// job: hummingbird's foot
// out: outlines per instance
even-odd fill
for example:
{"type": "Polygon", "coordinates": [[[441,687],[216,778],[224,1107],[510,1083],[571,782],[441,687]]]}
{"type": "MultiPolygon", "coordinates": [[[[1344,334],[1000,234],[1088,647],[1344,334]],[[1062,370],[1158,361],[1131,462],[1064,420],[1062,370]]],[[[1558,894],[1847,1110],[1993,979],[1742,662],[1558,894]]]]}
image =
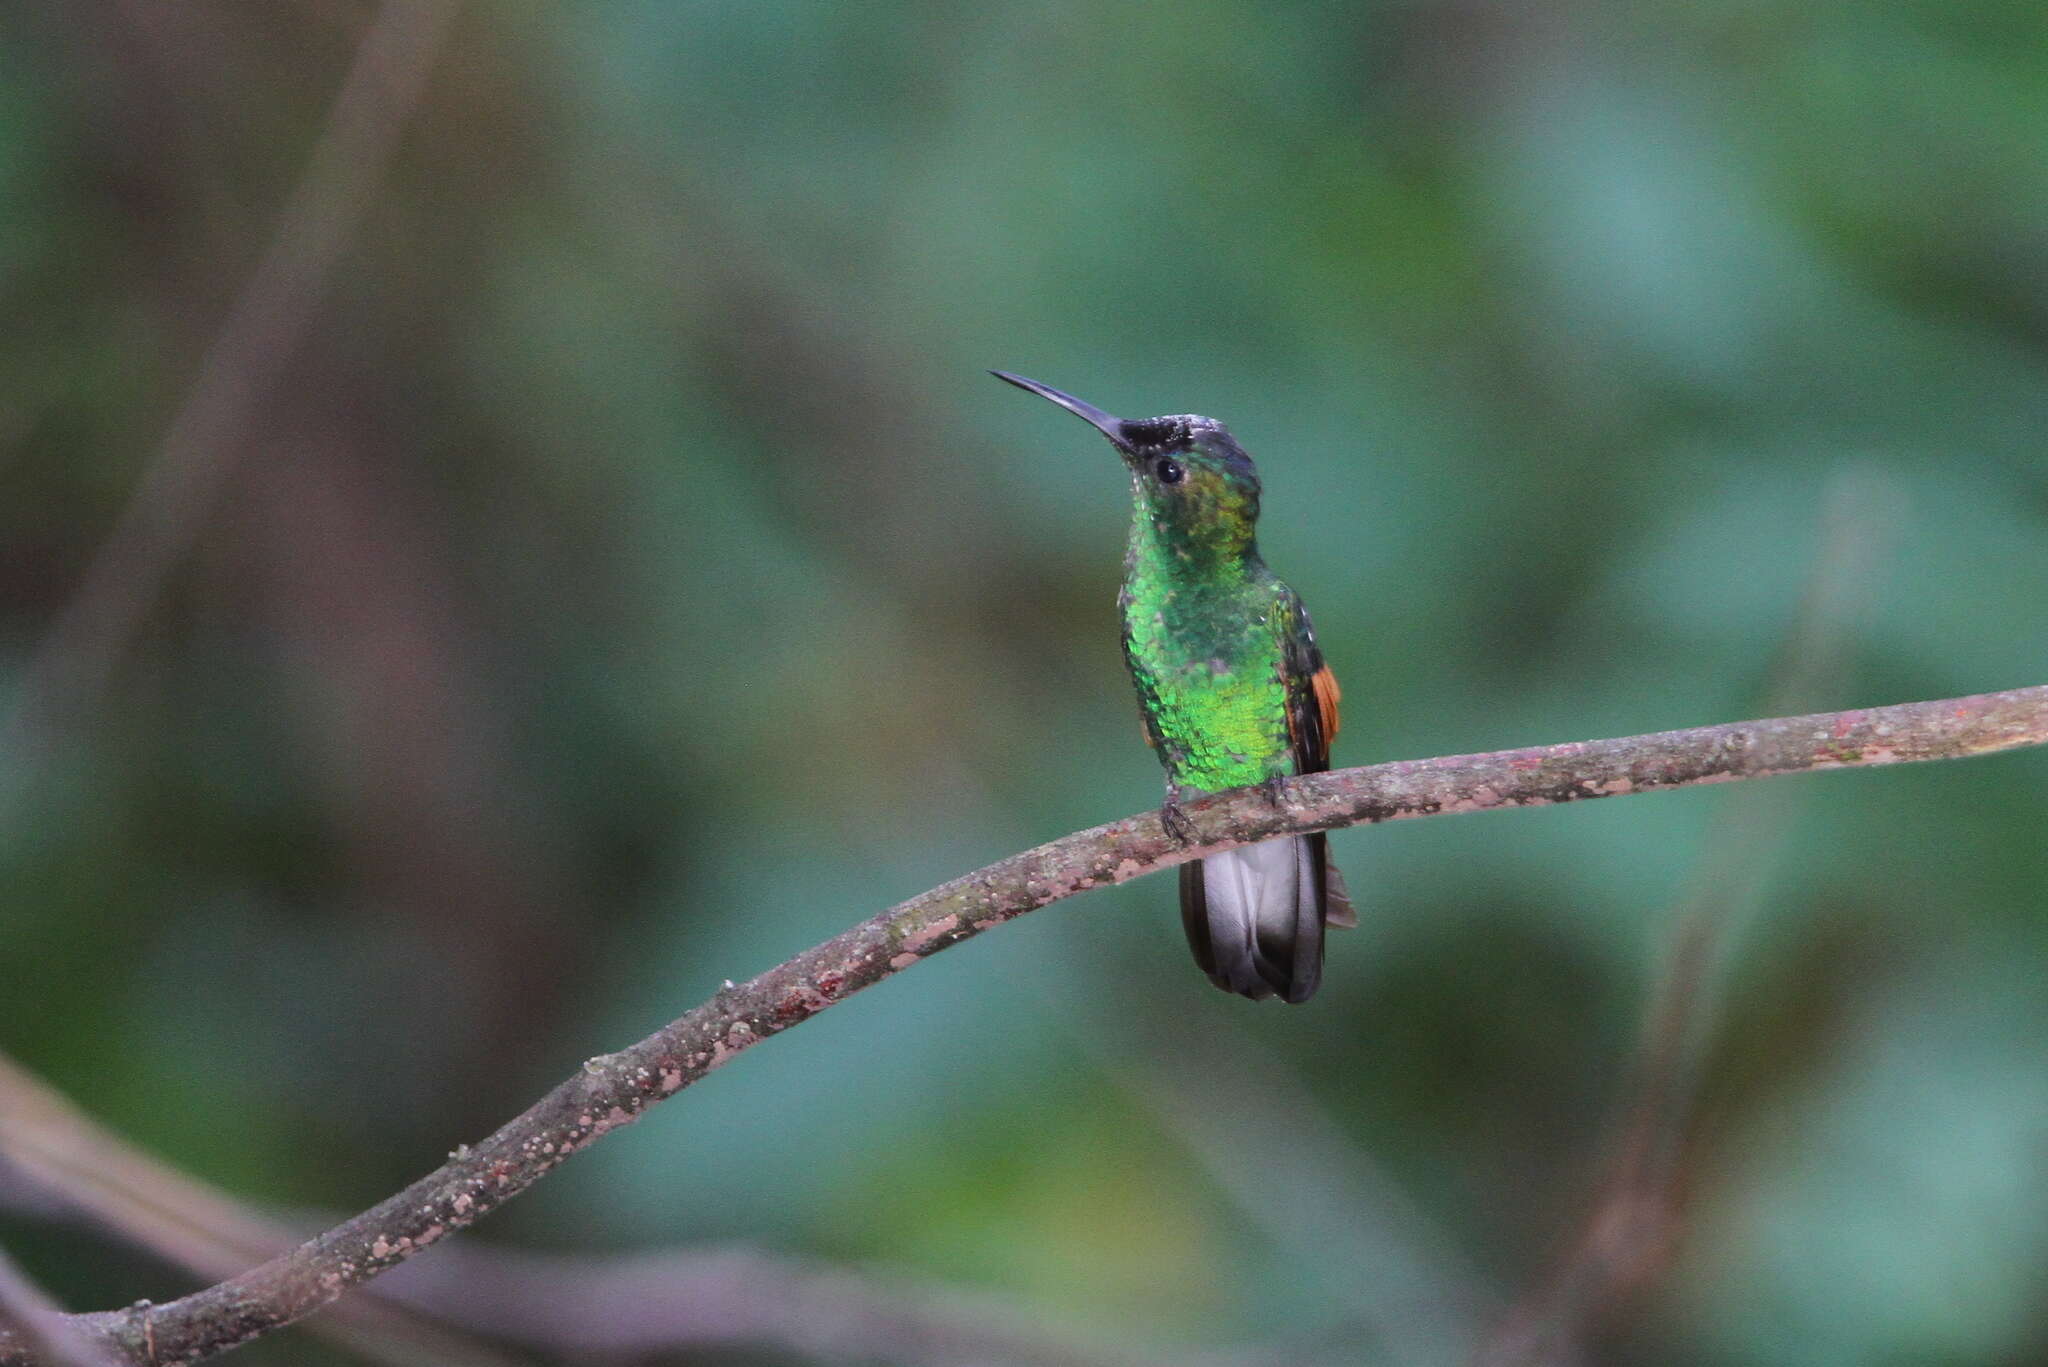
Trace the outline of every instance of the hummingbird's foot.
{"type": "Polygon", "coordinates": [[[1177,797],[1171,795],[1162,805],[1160,812],[1161,823],[1169,836],[1182,846],[1195,842],[1198,836],[1192,821],[1186,814],[1177,797]]]}
{"type": "Polygon", "coordinates": [[[1284,793],[1284,787],[1287,775],[1276,775],[1256,785],[1268,804],[1278,810],[1285,810],[1288,805],[1284,793]]]}

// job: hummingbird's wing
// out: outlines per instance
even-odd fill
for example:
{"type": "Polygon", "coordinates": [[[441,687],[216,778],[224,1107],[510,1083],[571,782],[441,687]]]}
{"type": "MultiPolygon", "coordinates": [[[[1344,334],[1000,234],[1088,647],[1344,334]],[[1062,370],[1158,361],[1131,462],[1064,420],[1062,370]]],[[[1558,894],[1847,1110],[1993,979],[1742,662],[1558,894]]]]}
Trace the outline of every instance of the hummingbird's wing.
{"type": "MultiPolygon", "coordinates": [[[[1279,616],[1285,645],[1283,657],[1287,680],[1288,729],[1297,774],[1321,772],[1330,768],[1331,743],[1339,732],[1341,688],[1317,645],[1306,608],[1290,588],[1282,591],[1279,616]]],[[[1325,834],[1308,836],[1324,887],[1325,923],[1341,927],[1356,927],[1357,917],[1344,881],[1328,854],[1325,834]]]]}
{"type": "Polygon", "coordinates": [[[1341,690],[1334,675],[1314,643],[1305,612],[1296,604],[1299,628],[1290,640],[1286,653],[1288,728],[1297,774],[1321,772],[1329,769],[1331,744],[1339,730],[1341,690]]]}

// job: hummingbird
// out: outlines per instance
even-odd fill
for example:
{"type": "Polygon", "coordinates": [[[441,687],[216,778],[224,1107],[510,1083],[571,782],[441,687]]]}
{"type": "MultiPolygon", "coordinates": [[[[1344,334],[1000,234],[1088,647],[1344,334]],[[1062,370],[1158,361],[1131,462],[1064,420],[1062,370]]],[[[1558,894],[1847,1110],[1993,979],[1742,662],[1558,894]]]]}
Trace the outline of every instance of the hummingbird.
{"type": "MultiPolygon", "coordinates": [[[[1181,805],[1194,797],[1261,784],[1276,801],[1281,778],[1329,769],[1330,745],[1338,733],[1340,691],[1297,594],[1265,565],[1254,542],[1261,488],[1253,463],[1222,423],[1194,414],[1123,420],[1072,396],[1016,374],[992,371],[996,377],[1051,401],[1093,425],[1121,454],[1132,484],[1133,511],[1119,601],[1124,656],[1138,696],[1145,732],[1166,773],[1162,824],[1182,842],[1194,834],[1181,805]]],[[[1357,919],[1323,833],[1282,837],[1181,864],[1179,892],[1183,924],[1195,960],[1217,987],[1252,998],[1304,1002],[1320,985],[1326,924],[1354,926],[1357,919]]]]}

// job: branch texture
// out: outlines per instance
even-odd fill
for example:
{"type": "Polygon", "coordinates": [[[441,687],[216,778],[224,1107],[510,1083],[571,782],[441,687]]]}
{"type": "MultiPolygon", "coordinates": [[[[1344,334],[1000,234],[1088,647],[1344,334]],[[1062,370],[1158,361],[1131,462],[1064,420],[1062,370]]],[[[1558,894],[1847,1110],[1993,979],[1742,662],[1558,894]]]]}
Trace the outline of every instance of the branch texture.
{"type": "MultiPolygon", "coordinates": [[[[385,1201],[258,1268],[173,1302],[73,1318],[136,1364],[173,1364],[201,1359],[303,1317],[495,1209],[582,1149],[756,1044],[929,956],[1024,913],[1092,888],[1120,883],[1212,852],[1280,835],[1366,823],[1557,803],[1817,770],[1966,757],[2048,742],[2048,685],[1955,699],[1713,726],[1624,738],[1353,768],[1289,780],[1275,801],[1257,789],[1217,795],[1186,807],[1199,839],[1178,845],[1152,812],[1081,832],[1006,859],[900,904],[713,998],[626,1050],[596,1058],[499,1131],[385,1201]]],[[[0,1367],[22,1367],[34,1360],[18,1342],[0,1337],[0,1367]]]]}

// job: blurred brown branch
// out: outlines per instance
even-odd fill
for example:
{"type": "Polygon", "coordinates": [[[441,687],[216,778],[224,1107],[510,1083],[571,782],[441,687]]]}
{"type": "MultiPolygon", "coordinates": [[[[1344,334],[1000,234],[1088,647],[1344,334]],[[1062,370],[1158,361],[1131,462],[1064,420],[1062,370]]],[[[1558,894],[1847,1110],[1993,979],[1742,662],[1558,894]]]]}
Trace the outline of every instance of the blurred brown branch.
{"type": "MultiPolygon", "coordinates": [[[[378,1362],[439,1367],[506,1367],[526,1359],[492,1349],[462,1332],[554,1353],[636,1354],[686,1347],[767,1345],[831,1360],[883,1360],[946,1367],[965,1362],[1033,1367],[1142,1367],[1162,1361],[1053,1331],[999,1300],[948,1287],[743,1249],[696,1249],[609,1257],[537,1254],[458,1244],[338,1304],[305,1326],[378,1362]]],[[[288,1251],[305,1236],[114,1136],[34,1074],[0,1054],[0,1209],[18,1208],[48,1219],[77,1219],[211,1282],[288,1251]]],[[[4,1254],[0,1254],[0,1319],[20,1331],[45,1325],[78,1341],[70,1359],[56,1353],[46,1335],[39,1350],[54,1367],[105,1367],[122,1360],[26,1285],[17,1296],[4,1254]]]]}
{"type": "MultiPolygon", "coordinates": [[[[1649,999],[1642,1036],[1596,1163],[1594,1187],[1583,1218],[1565,1242],[1556,1264],[1509,1308],[1474,1361],[1482,1367],[1562,1367],[1587,1360],[1601,1321],[1668,1272],[1685,1232],[1682,1169],[1703,1063],[1720,1012],[1720,980],[1739,926],[1760,904],[1808,789],[1769,787],[1734,795],[1715,812],[1688,892],[1674,910],[1662,967],[1649,999]]],[[[1766,711],[1786,710],[1844,690],[1855,621],[1867,610],[1886,550],[1903,521],[1903,494],[1876,471],[1849,466],[1831,480],[1823,503],[1820,543],[1802,600],[1758,703],[1766,711]]]]}
{"type": "Polygon", "coordinates": [[[1337,1360],[1359,1360],[1358,1342],[1372,1343],[1372,1361],[1390,1367],[1463,1361],[1475,1332],[1498,1312],[1497,1297],[1484,1276],[1461,1256],[1454,1240],[1405,1194],[1392,1172],[1360,1145],[1280,1050],[1265,1047],[1250,1031],[1206,1030],[1193,1036],[1174,1018],[1133,1012],[1123,1032],[1071,1028],[1072,1047],[1087,1054],[1147,1107],[1163,1130],[1204,1170],[1247,1225],[1325,1280],[1325,1295],[1351,1313],[1352,1352],[1337,1360]],[[1256,1166],[1241,1161],[1247,1151],[1260,1155],[1256,1166]]]}
{"type": "MultiPolygon", "coordinates": [[[[0,1207],[30,1207],[38,1214],[100,1228],[205,1282],[224,1279],[295,1246],[307,1232],[258,1214],[210,1185],[176,1170],[110,1132],[48,1084],[4,1055],[0,1055],[0,1207]]],[[[384,1299],[367,1296],[352,1299],[308,1327],[372,1360],[392,1364],[433,1364],[437,1367],[507,1367],[519,1360],[384,1299]]]]}
{"type": "Polygon", "coordinates": [[[378,1292],[486,1335],[557,1353],[641,1355],[685,1349],[767,1347],[825,1361],[885,1362],[943,1367],[976,1364],[1013,1367],[1161,1367],[1168,1359],[1060,1333],[1000,1298],[926,1281],[904,1279],[741,1248],[600,1257],[539,1254],[458,1245],[405,1269],[405,1285],[378,1292]]]}
{"type": "MultiPolygon", "coordinates": [[[[1180,845],[1152,812],[1058,839],[915,897],[706,1002],[628,1049],[596,1058],[499,1131],[385,1201],[256,1269],[165,1305],[73,1317],[73,1321],[140,1365],[188,1362],[219,1352],[304,1317],[516,1196],[577,1152],[751,1047],[926,957],[1029,911],[1088,889],[1126,881],[1220,849],[1281,835],[1357,824],[1562,802],[1817,770],[1974,756],[2048,742],[2048,685],[1961,698],[1719,725],[1650,735],[1370,766],[1290,779],[1273,798],[1260,789],[1221,794],[1187,807],[1198,839],[1180,845]]],[[[23,1367],[35,1358],[18,1339],[0,1336],[0,1365],[23,1367]]]]}
{"type": "Polygon", "coordinates": [[[19,701],[0,738],[45,753],[60,723],[90,711],[165,581],[198,536],[248,437],[250,422],[291,357],[389,164],[455,11],[454,0],[394,0],[382,6],[366,30],[300,178],[282,211],[274,237],[203,357],[191,389],[102,547],[26,667],[19,701]]]}
{"type": "Polygon", "coordinates": [[[41,1360],[53,1367],[115,1367],[120,1360],[114,1349],[68,1316],[16,1267],[4,1251],[0,1251],[0,1327],[24,1339],[41,1360]]]}

